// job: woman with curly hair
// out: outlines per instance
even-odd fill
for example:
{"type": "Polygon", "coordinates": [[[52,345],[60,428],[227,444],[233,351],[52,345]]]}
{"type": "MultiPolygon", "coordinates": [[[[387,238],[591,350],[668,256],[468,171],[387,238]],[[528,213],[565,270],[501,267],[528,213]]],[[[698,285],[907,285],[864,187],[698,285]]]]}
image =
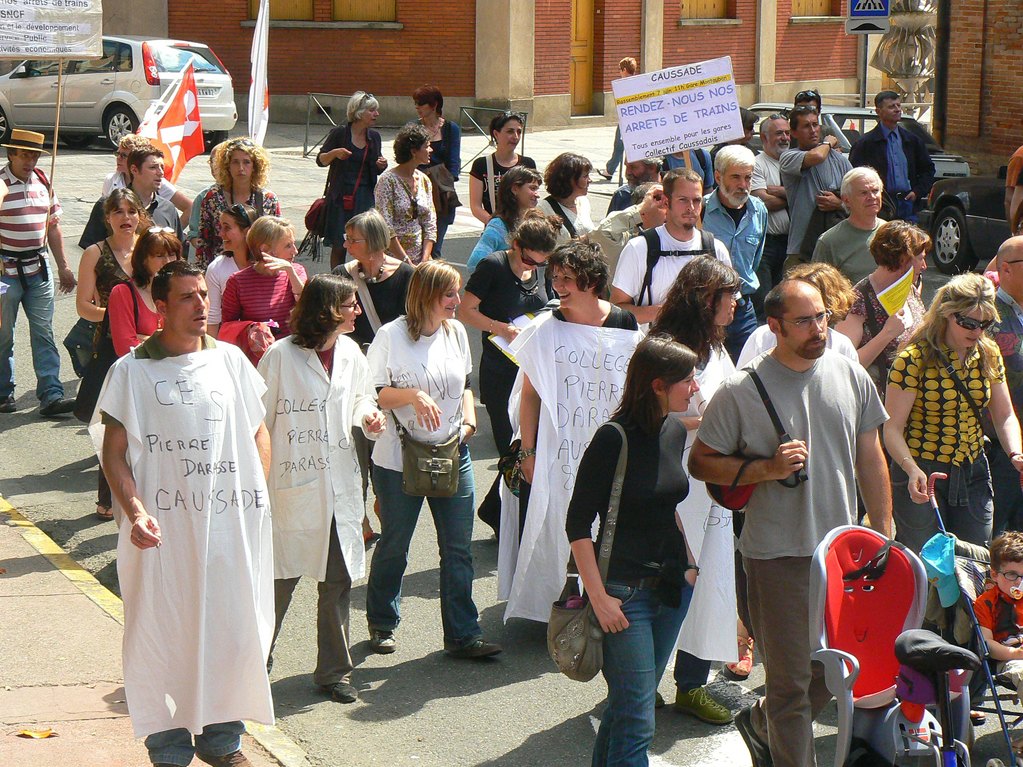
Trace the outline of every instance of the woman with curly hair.
{"type": "Polygon", "coordinates": [[[999,346],[984,333],[998,318],[994,286],[985,278],[973,273],[956,276],[939,289],[920,324],[892,363],[884,402],[890,418],[883,426],[884,442],[891,459],[892,500],[897,539],[916,553],[938,531],[935,515],[928,502],[928,476],[937,471],[948,476],[935,484],[934,492],[946,529],[962,540],[979,545],[987,545],[991,537],[993,513],[992,486],[980,414],[986,407],[1001,445],[1017,472],[1023,471],[1023,441],[1005,381],[1005,369],[999,346]]]}
{"type": "MultiPolygon", "coordinates": [[[[827,346],[846,357],[858,362],[857,350],[848,337],[835,329],[835,325],[846,318],[855,300],[855,294],[851,283],[839,270],[829,264],[818,262],[800,264],[786,272],[786,278],[802,280],[814,286],[821,294],[825,307],[829,313],[829,327],[827,337],[827,346]]],[[[776,337],[766,324],[757,328],[749,338],[743,348],[736,364],[737,368],[741,368],[763,353],[772,350],[776,345],[776,337]]]]}
{"type": "Polygon", "coordinates": [[[590,180],[589,175],[593,169],[592,164],[583,156],[573,153],[563,153],[555,158],[547,167],[544,174],[544,183],[549,195],[539,203],[538,208],[549,214],[557,215],[562,221],[562,227],[558,243],[563,243],[596,229],[591,217],[590,205],[587,195],[590,180]]]}
{"type": "Polygon", "coordinates": [[[516,166],[503,175],[499,184],[496,198],[497,214],[488,222],[480,239],[470,255],[467,266],[470,275],[479,263],[492,252],[504,250],[510,245],[509,236],[529,210],[537,207],[540,197],[539,188],[543,180],[542,176],[535,169],[524,166],[516,166]]]}
{"type": "MultiPolygon", "coordinates": [[[[736,370],[724,346],[727,327],[732,321],[740,294],[741,283],[736,270],[711,256],[698,256],[684,266],[673,283],[657,318],[650,328],[650,334],[665,334],[694,351],[697,358],[695,376],[699,389],[681,418],[687,432],[683,463],[688,461],[688,453],[697,435],[705,407],[723,381],[736,370]]],[[[730,710],[712,697],[705,686],[714,656],[704,651],[706,659],[680,649],[676,656],[674,676],[677,688],[674,708],[711,724],[724,725],[733,720],[730,710]]],[[[679,516],[685,526],[693,524],[706,531],[712,503],[701,481],[690,478],[690,494],[679,506],[679,516]]],[[[748,621],[738,622],[738,639],[741,658],[747,654],[752,665],[752,641],[746,628],[748,621]]],[[[710,567],[714,549],[705,545],[692,561],[704,568],[710,567]]],[[[683,588],[683,602],[687,607],[693,595],[693,588],[683,588]]],[[[747,677],[750,670],[744,666],[732,672],[747,677]]],[[[711,583],[720,583],[717,574],[709,571],[711,583]]],[[[694,531],[688,528],[687,540],[694,537],[694,531]]],[[[730,622],[731,616],[721,615],[722,622],[730,622]]],[[[706,544],[708,536],[700,535],[706,544]]],[[[731,546],[730,531],[727,546],[731,546]]]]}
{"type": "Polygon", "coordinates": [[[925,309],[921,299],[921,277],[926,268],[926,257],[932,243],[928,234],[909,222],[896,220],[881,225],[871,239],[869,249],[878,267],[854,286],[856,298],[846,318],[836,325],[836,329],[848,337],[856,348],[860,362],[867,370],[882,396],[886,387],[889,370],[900,348],[906,344],[913,333],[923,320],[925,309]],[[913,270],[913,286],[902,309],[890,315],[878,298],[878,294],[903,277],[909,269],[913,270]]]}
{"type": "Polygon", "coordinates": [[[433,202],[432,185],[429,179],[418,167],[429,163],[431,150],[429,131],[418,123],[404,126],[398,133],[393,145],[397,165],[380,176],[375,192],[376,205],[392,234],[388,250],[394,257],[408,261],[414,265],[430,260],[437,237],[437,219],[433,202]]]}
{"type": "Polygon", "coordinates": [[[196,249],[196,264],[204,268],[224,249],[219,227],[221,213],[237,204],[250,205],[260,215],[281,216],[281,208],[277,197],[267,186],[271,160],[265,149],[248,138],[238,138],[228,142],[212,169],[216,185],[206,194],[201,203],[199,230],[199,239],[196,249]]]}
{"type": "Polygon", "coordinates": [[[332,130],[325,139],[316,158],[317,166],[328,166],[324,240],[331,246],[331,269],[335,268],[345,260],[344,232],[349,219],[372,208],[374,204],[374,193],[378,176],[387,166],[387,161],[382,155],[382,138],[373,128],[379,116],[379,104],[374,95],[357,90],[348,101],[346,112],[347,123],[332,130]]]}

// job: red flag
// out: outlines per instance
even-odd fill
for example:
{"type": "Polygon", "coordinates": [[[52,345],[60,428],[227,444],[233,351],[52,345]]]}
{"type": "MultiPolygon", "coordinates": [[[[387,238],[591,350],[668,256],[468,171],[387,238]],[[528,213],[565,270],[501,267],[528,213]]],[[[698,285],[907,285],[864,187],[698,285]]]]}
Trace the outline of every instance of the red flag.
{"type": "Polygon", "coordinates": [[[165,158],[165,178],[174,183],[189,160],[204,153],[204,143],[193,67],[190,63],[180,79],[153,113],[146,116],[138,131],[139,135],[148,137],[155,146],[163,150],[165,158]]]}

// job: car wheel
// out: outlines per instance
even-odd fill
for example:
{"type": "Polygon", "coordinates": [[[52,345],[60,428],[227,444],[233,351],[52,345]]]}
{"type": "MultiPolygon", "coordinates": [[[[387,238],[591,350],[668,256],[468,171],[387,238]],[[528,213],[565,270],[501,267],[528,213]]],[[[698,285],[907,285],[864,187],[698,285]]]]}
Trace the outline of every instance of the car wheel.
{"type": "Polygon", "coordinates": [[[106,137],[113,147],[117,148],[122,138],[126,135],[135,133],[140,123],[134,113],[129,109],[123,106],[116,106],[109,109],[105,115],[103,129],[106,137]]]}
{"type": "Polygon", "coordinates": [[[1,108],[0,110],[0,143],[7,143],[9,140],[10,130],[11,130],[7,115],[1,108]]]}
{"type": "Polygon", "coordinates": [[[84,149],[92,143],[94,136],[87,134],[66,134],[61,136],[61,141],[68,147],[74,149],[84,149]]]}
{"type": "Polygon", "coordinates": [[[934,243],[934,260],[938,269],[945,274],[955,275],[972,269],[976,262],[969,240],[965,219],[961,210],[953,205],[940,210],[933,222],[931,235],[934,243]]]}

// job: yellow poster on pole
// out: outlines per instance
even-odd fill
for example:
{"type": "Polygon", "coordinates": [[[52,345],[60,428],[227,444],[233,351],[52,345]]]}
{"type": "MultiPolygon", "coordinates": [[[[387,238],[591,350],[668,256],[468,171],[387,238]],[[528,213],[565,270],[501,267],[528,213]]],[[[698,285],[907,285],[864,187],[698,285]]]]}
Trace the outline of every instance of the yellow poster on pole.
{"type": "Polygon", "coordinates": [[[908,270],[891,285],[878,293],[876,297],[889,315],[894,315],[904,307],[913,287],[914,268],[910,266],[908,270]]]}

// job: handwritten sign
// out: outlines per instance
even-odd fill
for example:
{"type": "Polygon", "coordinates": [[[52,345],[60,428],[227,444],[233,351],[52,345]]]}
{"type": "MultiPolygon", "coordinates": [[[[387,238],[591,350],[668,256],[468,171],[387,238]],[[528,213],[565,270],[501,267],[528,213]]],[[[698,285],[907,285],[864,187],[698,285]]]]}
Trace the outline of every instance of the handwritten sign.
{"type": "Polygon", "coordinates": [[[660,156],[698,147],[709,146],[742,137],[743,133],[730,57],[723,57],[614,80],[612,84],[620,130],[628,161],[660,156]]]}
{"type": "Polygon", "coordinates": [[[0,0],[0,59],[42,59],[75,57],[80,58],[95,58],[103,55],[102,34],[102,0],[0,0]]]}

